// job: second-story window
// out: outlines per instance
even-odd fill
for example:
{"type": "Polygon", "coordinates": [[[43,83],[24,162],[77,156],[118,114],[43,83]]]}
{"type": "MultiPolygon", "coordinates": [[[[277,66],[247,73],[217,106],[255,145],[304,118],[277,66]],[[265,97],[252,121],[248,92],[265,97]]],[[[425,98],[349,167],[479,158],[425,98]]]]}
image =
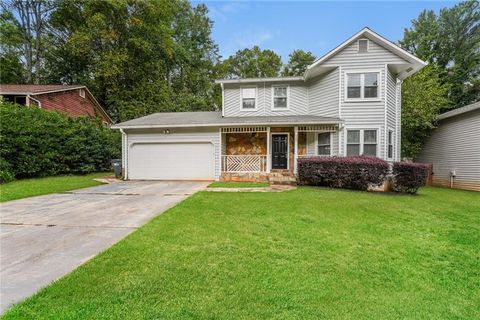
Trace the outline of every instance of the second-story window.
{"type": "Polygon", "coordinates": [[[347,91],[346,93],[347,99],[361,100],[362,99],[374,99],[379,97],[379,91],[378,93],[379,83],[379,72],[370,72],[368,73],[347,73],[347,91]]]}
{"type": "Polygon", "coordinates": [[[241,108],[245,110],[252,110],[256,109],[256,88],[254,87],[251,87],[247,88],[241,88],[241,108]]]}
{"type": "Polygon", "coordinates": [[[287,109],[288,107],[288,86],[274,86],[273,89],[273,109],[287,109]]]}

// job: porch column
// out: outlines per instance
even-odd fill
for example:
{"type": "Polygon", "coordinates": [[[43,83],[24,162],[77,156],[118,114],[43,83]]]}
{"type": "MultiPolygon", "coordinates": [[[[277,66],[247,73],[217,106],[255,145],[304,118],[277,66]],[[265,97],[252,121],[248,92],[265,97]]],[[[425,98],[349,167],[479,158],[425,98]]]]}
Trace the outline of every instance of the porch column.
{"type": "Polygon", "coordinates": [[[271,139],[270,131],[270,127],[267,127],[267,172],[270,173],[271,171],[271,158],[270,137],[271,139]]]}
{"type": "Polygon", "coordinates": [[[298,126],[295,126],[294,129],[294,173],[296,176],[297,172],[297,168],[298,152],[298,126]]]}

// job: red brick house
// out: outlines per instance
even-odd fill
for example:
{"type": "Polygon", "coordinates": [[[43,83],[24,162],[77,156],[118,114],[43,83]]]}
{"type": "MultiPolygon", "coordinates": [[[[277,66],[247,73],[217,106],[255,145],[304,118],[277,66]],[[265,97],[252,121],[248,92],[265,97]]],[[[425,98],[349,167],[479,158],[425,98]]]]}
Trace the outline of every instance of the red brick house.
{"type": "Polygon", "coordinates": [[[113,123],[111,119],[91,93],[86,86],[80,85],[31,85],[9,84],[0,84],[0,94],[5,101],[13,102],[27,106],[37,106],[46,110],[52,110],[61,112],[73,117],[87,116],[93,118],[100,117],[105,125],[109,126],[113,123]]]}

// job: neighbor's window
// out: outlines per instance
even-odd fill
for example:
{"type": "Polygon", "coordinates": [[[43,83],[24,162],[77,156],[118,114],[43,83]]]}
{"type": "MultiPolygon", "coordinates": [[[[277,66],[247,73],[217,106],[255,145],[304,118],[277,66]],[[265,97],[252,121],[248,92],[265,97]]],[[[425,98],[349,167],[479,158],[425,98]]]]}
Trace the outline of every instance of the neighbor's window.
{"type": "Polygon", "coordinates": [[[253,88],[241,88],[241,97],[242,109],[251,110],[256,108],[256,88],[252,87],[253,88]]]}
{"type": "Polygon", "coordinates": [[[273,87],[273,108],[276,109],[284,109],[288,108],[288,87],[286,86],[277,86],[273,87]]]}
{"type": "Polygon", "coordinates": [[[348,130],[347,133],[347,156],[354,155],[359,155],[360,153],[360,130],[348,130]]]}
{"type": "Polygon", "coordinates": [[[347,130],[347,156],[354,155],[362,155],[360,154],[375,156],[377,155],[377,130],[347,130]]]}
{"type": "Polygon", "coordinates": [[[330,132],[325,132],[327,133],[319,133],[318,136],[318,155],[327,155],[327,156],[331,155],[331,136],[330,132]]]}
{"type": "Polygon", "coordinates": [[[353,73],[347,74],[347,99],[379,98],[378,92],[379,82],[378,84],[379,72],[372,72],[370,73],[353,73]]]}
{"type": "Polygon", "coordinates": [[[79,89],[79,93],[80,97],[85,98],[85,89],[79,89]]]}
{"type": "Polygon", "coordinates": [[[377,144],[377,131],[375,130],[364,130],[363,138],[363,150],[362,154],[374,156],[376,156],[377,144]]]}
{"type": "Polygon", "coordinates": [[[393,132],[394,131],[390,130],[388,132],[388,158],[393,158],[393,132]]]}

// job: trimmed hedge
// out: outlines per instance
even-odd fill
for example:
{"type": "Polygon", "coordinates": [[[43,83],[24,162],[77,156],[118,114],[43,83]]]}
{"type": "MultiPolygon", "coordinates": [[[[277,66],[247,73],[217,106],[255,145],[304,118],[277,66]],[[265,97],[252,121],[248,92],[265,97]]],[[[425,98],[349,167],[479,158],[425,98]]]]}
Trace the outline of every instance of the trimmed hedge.
{"type": "Polygon", "coordinates": [[[395,162],[392,169],[393,178],[392,191],[414,194],[418,191],[419,188],[426,185],[428,174],[428,165],[420,163],[400,162],[395,162]]]}
{"type": "Polygon", "coordinates": [[[78,118],[74,119],[57,112],[46,111],[39,108],[29,108],[7,103],[0,103],[0,115],[1,119],[0,134],[0,181],[5,182],[17,178],[23,178],[64,174],[84,174],[92,172],[111,170],[110,159],[119,157],[121,153],[121,137],[119,133],[103,127],[100,120],[94,121],[88,118],[78,118]]]}
{"type": "Polygon", "coordinates": [[[367,190],[372,186],[379,186],[384,182],[389,170],[389,166],[387,162],[375,157],[367,156],[350,156],[346,157],[306,157],[298,159],[298,177],[300,185],[327,186],[325,187],[342,188],[361,190],[367,190]]]}

